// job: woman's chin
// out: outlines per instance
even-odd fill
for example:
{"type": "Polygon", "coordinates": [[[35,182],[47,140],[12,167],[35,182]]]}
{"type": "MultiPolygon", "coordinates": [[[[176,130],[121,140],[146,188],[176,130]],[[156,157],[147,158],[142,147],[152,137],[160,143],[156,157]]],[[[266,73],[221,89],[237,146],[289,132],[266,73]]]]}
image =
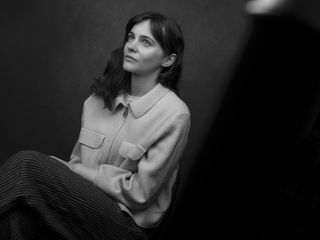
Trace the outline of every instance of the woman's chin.
{"type": "Polygon", "coordinates": [[[123,69],[128,72],[133,73],[135,72],[135,69],[132,65],[132,64],[124,62],[123,65],[123,69]]]}

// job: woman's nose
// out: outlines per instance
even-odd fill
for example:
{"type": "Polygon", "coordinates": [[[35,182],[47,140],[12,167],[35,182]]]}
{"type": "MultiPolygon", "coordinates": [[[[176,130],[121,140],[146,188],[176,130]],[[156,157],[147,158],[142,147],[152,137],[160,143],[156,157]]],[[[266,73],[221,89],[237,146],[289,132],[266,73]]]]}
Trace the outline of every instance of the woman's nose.
{"type": "Polygon", "coordinates": [[[130,42],[132,43],[129,43],[127,47],[128,47],[128,51],[131,52],[137,52],[137,50],[136,43],[134,42],[130,42]]]}

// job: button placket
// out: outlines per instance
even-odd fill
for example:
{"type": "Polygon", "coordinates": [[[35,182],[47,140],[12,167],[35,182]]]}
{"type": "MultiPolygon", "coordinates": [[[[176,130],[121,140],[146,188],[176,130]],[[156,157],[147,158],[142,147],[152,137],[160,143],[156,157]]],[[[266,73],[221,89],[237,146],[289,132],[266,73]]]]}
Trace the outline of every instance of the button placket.
{"type": "Polygon", "coordinates": [[[109,151],[108,158],[108,162],[110,162],[110,153],[112,150],[112,148],[116,138],[117,138],[118,134],[125,124],[126,122],[127,121],[129,108],[127,107],[126,106],[122,114],[123,118],[123,120],[119,127],[118,128],[115,132],[115,133],[110,141],[109,151]]]}

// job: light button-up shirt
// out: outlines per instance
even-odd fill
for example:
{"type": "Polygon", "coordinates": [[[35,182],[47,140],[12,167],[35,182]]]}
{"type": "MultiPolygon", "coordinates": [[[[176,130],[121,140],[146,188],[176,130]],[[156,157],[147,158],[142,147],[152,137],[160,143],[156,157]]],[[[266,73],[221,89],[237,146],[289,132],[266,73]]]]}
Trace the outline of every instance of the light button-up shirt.
{"type": "Polygon", "coordinates": [[[92,95],[85,101],[83,109],[81,129],[78,140],[73,150],[69,164],[74,171],[91,181],[117,201],[121,209],[129,213],[138,225],[145,228],[155,227],[159,224],[170,204],[172,195],[172,190],[178,171],[178,162],[186,146],[190,123],[190,112],[185,103],[173,92],[159,83],[149,92],[132,102],[128,102],[127,95],[119,95],[115,100],[115,104],[111,110],[104,108],[104,102],[102,98],[92,95]]]}

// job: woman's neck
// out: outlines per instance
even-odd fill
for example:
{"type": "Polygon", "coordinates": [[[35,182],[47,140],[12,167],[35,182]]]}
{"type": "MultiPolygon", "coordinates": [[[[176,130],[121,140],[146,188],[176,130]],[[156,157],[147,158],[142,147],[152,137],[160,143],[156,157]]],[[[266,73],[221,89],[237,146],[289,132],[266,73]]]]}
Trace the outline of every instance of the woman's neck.
{"type": "Polygon", "coordinates": [[[149,75],[142,75],[132,74],[131,77],[131,82],[130,95],[135,96],[142,96],[151,90],[157,83],[157,81],[158,73],[153,73],[149,75]]]}

